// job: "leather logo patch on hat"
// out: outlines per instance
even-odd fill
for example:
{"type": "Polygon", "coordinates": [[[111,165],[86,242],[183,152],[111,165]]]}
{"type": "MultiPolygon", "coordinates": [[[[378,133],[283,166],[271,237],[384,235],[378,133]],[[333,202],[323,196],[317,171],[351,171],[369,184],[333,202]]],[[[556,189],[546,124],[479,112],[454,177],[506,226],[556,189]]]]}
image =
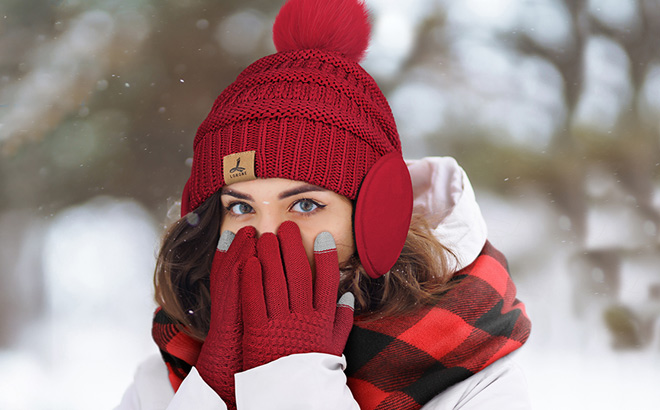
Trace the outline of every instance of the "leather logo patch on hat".
{"type": "Polygon", "coordinates": [[[228,184],[256,179],[255,172],[255,155],[256,151],[246,151],[244,152],[236,153],[228,155],[223,158],[223,172],[225,184],[228,184]]]}

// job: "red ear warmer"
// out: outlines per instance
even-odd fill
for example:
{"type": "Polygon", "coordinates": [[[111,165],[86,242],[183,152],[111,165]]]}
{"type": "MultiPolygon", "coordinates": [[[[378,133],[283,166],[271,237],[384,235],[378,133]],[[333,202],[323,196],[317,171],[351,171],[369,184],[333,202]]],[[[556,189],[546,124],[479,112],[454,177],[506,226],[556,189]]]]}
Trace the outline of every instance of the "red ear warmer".
{"type": "Polygon", "coordinates": [[[370,277],[377,278],[388,272],[397,261],[405,243],[412,215],[413,199],[412,185],[408,169],[399,152],[393,152],[380,158],[368,173],[364,180],[357,198],[354,223],[355,241],[361,263],[370,277]]]}
{"type": "Polygon", "coordinates": [[[360,260],[370,276],[376,278],[387,272],[398,259],[408,232],[412,209],[412,191],[409,173],[402,158],[401,145],[394,118],[388,103],[375,81],[358,63],[368,46],[371,27],[366,6],[362,0],[287,0],[273,25],[273,37],[278,53],[263,58],[250,65],[217,98],[209,114],[196,132],[191,173],[182,197],[182,216],[193,210],[225,185],[232,183],[231,174],[238,164],[226,171],[226,159],[251,157],[250,165],[240,163],[249,178],[283,178],[305,182],[325,188],[355,201],[354,235],[360,260]]]}

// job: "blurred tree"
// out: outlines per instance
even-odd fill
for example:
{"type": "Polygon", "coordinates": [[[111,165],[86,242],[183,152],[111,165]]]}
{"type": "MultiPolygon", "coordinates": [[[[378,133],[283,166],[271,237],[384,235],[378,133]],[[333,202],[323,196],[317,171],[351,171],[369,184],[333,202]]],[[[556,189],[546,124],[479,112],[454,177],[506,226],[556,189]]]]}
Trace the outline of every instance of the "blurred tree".
{"type": "MultiPolygon", "coordinates": [[[[449,23],[461,1],[427,1],[427,13],[416,23],[414,45],[396,73],[376,78],[390,97],[414,80],[445,93],[447,110],[435,130],[414,140],[429,147],[419,151],[455,155],[477,183],[504,195],[516,195],[531,187],[544,196],[564,218],[579,255],[587,251],[580,269],[588,273],[576,280],[577,294],[584,297],[592,273],[614,259],[628,261],[631,245],[637,252],[657,252],[660,217],[657,201],[660,168],[659,107],[647,101],[652,80],[660,75],[660,3],[654,0],[633,0],[634,11],[628,20],[607,19],[595,12],[594,0],[549,0],[545,2],[563,18],[567,34],[562,41],[547,42],[535,31],[518,26],[471,34],[454,30],[449,23]],[[551,123],[548,143],[544,147],[525,145],[503,135],[522,125],[542,121],[518,115],[538,103],[518,98],[523,79],[516,78],[509,84],[498,84],[498,60],[531,61],[535,67],[549,66],[541,75],[557,73],[561,107],[546,111],[551,123]],[[592,215],[615,201],[621,209],[630,209],[643,224],[640,243],[603,247],[593,245],[592,215]],[[482,69],[490,75],[477,79],[463,65],[460,48],[464,43],[482,41],[491,52],[482,69]],[[586,115],[600,96],[594,89],[617,101],[612,111],[600,111],[600,121],[586,115]],[[491,115],[475,115],[484,106],[501,104],[500,93],[522,111],[507,112],[503,108],[491,115]],[[592,53],[604,50],[609,63],[591,69],[592,53]],[[514,118],[505,129],[498,124],[507,116],[514,118]],[[617,74],[624,78],[617,87],[609,83],[617,74]]],[[[251,62],[273,51],[269,29],[281,2],[258,0],[134,0],[130,1],[8,0],[0,3],[0,151],[0,215],[19,208],[47,218],[64,208],[99,195],[136,198],[162,221],[170,204],[177,199],[188,172],[194,134],[218,94],[251,62]]],[[[616,289],[622,272],[618,267],[603,277],[606,289],[616,289]]],[[[520,2],[518,9],[535,6],[540,2],[520,2]]],[[[608,300],[618,303],[615,291],[608,300]]]]}
{"type": "MultiPolygon", "coordinates": [[[[539,148],[513,143],[497,137],[495,120],[483,127],[478,121],[482,106],[499,104],[498,99],[490,100],[488,86],[476,91],[484,102],[472,105],[435,132],[426,136],[432,151],[455,156],[465,166],[474,182],[506,196],[523,195],[530,187],[546,197],[562,218],[562,229],[567,230],[575,246],[575,261],[570,271],[574,281],[574,303],[579,314],[595,307],[603,312],[603,321],[612,332],[614,345],[618,347],[643,346],[652,333],[632,334],[634,327],[619,326],[622,311],[634,318],[636,311],[621,307],[621,284],[624,266],[644,255],[659,255],[660,208],[657,202],[660,179],[660,106],[649,106],[648,96],[660,62],[660,3],[650,0],[625,2],[633,7],[628,18],[621,18],[623,5],[610,2],[610,16],[600,13],[602,2],[582,0],[555,0],[544,3],[562,15],[569,34],[559,43],[547,40],[535,28],[551,16],[546,13],[530,13],[534,17],[506,30],[477,31],[470,40],[495,50],[502,55],[510,52],[517,63],[526,59],[548,62],[559,73],[564,113],[554,130],[546,146],[539,148]],[[602,224],[608,224],[608,218],[620,219],[624,213],[631,214],[636,227],[629,227],[616,238],[601,238],[602,224]]],[[[387,84],[390,91],[401,87],[406,78],[436,70],[435,74],[426,84],[459,90],[451,95],[453,105],[466,104],[475,87],[464,74],[466,69],[455,50],[461,41],[448,26],[446,10],[438,8],[418,25],[415,45],[402,69],[402,73],[387,84]]],[[[524,87],[524,78],[514,80],[513,86],[524,87]]],[[[542,2],[530,2],[519,7],[538,7],[542,2]]],[[[529,255],[530,265],[537,261],[537,255],[529,255]]],[[[649,299],[637,301],[642,305],[655,303],[649,299]]],[[[497,62],[492,60],[492,72],[497,71],[497,62]]],[[[652,320],[658,320],[660,313],[654,311],[652,320]]]]}

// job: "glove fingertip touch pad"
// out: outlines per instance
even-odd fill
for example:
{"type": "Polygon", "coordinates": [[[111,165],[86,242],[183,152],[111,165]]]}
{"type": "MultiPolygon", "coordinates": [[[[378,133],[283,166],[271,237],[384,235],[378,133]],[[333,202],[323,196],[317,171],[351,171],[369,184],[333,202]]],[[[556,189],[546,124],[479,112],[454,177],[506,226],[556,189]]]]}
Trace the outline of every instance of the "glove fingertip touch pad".
{"type": "Polygon", "coordinates": [[[226,231],[223,231],[220,237],[218,242],[217,249],[222,252],[226,252],[229,248],[236,235],[232,232],[228,230],[224,230],[226,231]]]}
{"type": "Polygon", "coordinates": [[[339,307],[345,307],[354,310],[355,300],[355,299],[354,295],[350,292],[349,292],[342,295],[337,303],[338,308],[339,307]]]}
{"type": "MultiPolygon", "coordinates": [[[[326,232],[315,237],[316,278],[312,276],[310,264],[304,248],[298,227],[292,222],[282,223],[278,231],[277,241],[271,236],[262,235],[257,244],[259,261],[263,272],[263,286],[259,286],[259,278],[252,279],[243,276],[243,289],[250,288],[248,292],[243,292],[244,306],[243,368],[247,370],[291,354],[315,352],[341,355],[353,323],[352,294],[341,299],[343,304],[337,305],[337,293],[339,277],[338,259],[332,235],[326,232]],[[265,299],[265,308],[260,306],[265,299]],[[274,291],[273,286],[282,288],[274,291]],[[267,311],[267,315],[263,315],[263,309],[267,311]]],[[[259,269],[259,264],[248,261],[244,274],[253,277],[259,269]]]]}
{"type": "Polygon", "coordinates": [[[244,227],[235,235],[229,231],[223,232],[220,236],[209,274],[209,288],[211,300],[209,329],[205,340],[200,350],[199,356],[195,366],[203,380],[222,398],[230,409],[235,408],[235,397],[234,374],[242,369],[242,337],[243,333],[240,290],[240,277],[247,261],[256,256],[256,230],[252,227],[244,227]]]}
{"type": "Polygon", "coordinates": [[[326,231],[319,233],[315,239],[314,244],[314,252],[324,252],[330,250],[336,249],[336,245],[334,239],[330,233],[326,231]]]}
{"type": "Polygon", "coordinates": [[[340,275],[336,245],[333,236],[328,232],[322,232],[315,237],[314,248],[315,271],[314,296],[314,305],[316,309],[325,311],[327,314],[331,314],[335,308],[334,303],[336,301],[340,275]]]}

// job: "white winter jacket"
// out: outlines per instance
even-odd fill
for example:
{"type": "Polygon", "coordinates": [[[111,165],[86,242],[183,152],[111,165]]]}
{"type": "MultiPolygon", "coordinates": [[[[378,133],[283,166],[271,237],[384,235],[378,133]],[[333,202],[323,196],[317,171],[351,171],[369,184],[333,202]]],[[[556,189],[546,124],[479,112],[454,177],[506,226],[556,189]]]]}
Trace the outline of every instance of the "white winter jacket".
{"type": "MultiPolygon", "coordinates": [[[[333,409],[360,409],[346,384],[346,377],[343,371],[346,365],[345,358],[321,353],[308,353],[288,356],[235,375],[237,408],[241,410],[286,409],[333,409]]],[[[458,257],[458,270],[475,260],[485,243],[487,234],[486,226],[467,176],[452,157],[434,157],[408,163],[412,179],[416,207],[421,207],[431,215],[437,215],[440,221],[434,232],[438,239],[458,257]]],[[[167,369],[160,356],[154,355],[138,366],[133,384],[129,387],[116,410],[181,410],[185,409],[208,410],[227,409],[222,400],[204,381],[194,367],[175,394],[169,381],[167,369]]],[[[424,406],[422,410],[475,409],[531,409],[526,383],[522,372],[509,357],[504,357],[467,379],[445,390],[424,406]]]]}

